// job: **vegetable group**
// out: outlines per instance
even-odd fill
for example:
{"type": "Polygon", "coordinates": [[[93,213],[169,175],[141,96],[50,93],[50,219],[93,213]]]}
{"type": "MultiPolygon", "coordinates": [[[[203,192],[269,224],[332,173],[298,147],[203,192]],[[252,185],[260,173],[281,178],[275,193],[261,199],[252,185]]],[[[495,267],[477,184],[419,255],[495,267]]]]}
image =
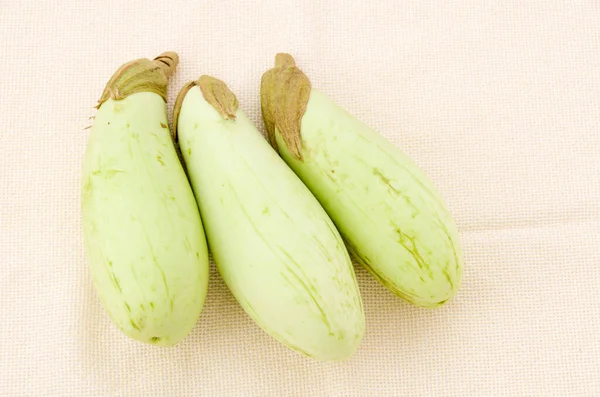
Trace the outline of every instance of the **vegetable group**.
{"type": "Polygon", "coordinates": [[[167,78],[175,69],[178,59],[175,53],[165,53],[153,60],[139,59],[122,66],[110,80],[100,100],[83,162],[82,214],[85,246],[90,270],[97,293],[106,310],[114,322],[126,335],[144,342],[165,346],[171,346],[182,340],[195,325],[202,309],[207,291],[208,273],[208,252],[198,209],[190,186],[175,150],[168,127],[166,107],[166,90],[167,78]]]}
{"type": "Polygon", "coordinates": [[[361,299],[350,259],[340,235],[319,203],[293,172],[284,163],[238,106],[236,98],[222,81],[203,75],[199,80],[186,85],[177,98],[174,117],[179,143],[205,226],[209,245],[219,272],[236,299],[253,320],[271,335],[289,347],[319,360],[338,360],[347,358],[355,352],[364,334],[364,318],[361,299]]]}
{"type": "Polygon", "coordinates": [[[397,295],[416,305],[430,308],[442,305],[455,295],[460,283],[462,272],[462,255],[456,227],[442,199],[431,182],[415,164],[397,148],[378,133],[339,107],[320,92],[312,88],[310,82],[289,54],[277,54],[275,67],[263,75],[261,87],[261,102],[263,117],[270,141],[285,161],[303,181],[322,204],[344,238],[351,252],[372,274],[397,295]]]}
{"type": "Polygon", "coordinates": [[[401,151],[374,130],[355,118],[314,88],[289,54],[277,54],[275,67],[264,74],[261,83],[261,107],[269,143],[239,108],[236,97],[223,82],[207,75],[185,85],[175,101],[173,124],[187,173],[182,166],[168,127],[166,100],[167,80],[178,64],[177,54],[169,52],[152,60],[138,59],[121,66],[113,75],[100,98],[83,163],[82,210],[85,248],[95,290],[113,322],[129,337],[155,345],[173,346],[187,336],[196,323],[203,307],[208,287],[208,242],[219,273],[242,308],[265,331],[286,346],[318,360],[343,360],[354,354],[363,339],[365,324],[362,302],[349,253],[395,294],[418,306],[433,308],[444,304],[457,293],[462,277],[462,254],[456,227],[445,203],[427,176],[401,151]]]}

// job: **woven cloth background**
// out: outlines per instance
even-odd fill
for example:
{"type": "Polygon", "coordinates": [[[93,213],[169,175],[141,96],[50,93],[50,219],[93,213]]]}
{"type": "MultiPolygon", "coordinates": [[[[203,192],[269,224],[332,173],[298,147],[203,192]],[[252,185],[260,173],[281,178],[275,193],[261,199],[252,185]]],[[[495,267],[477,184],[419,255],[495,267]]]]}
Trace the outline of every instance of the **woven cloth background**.
{"type": "Polygon", "coordinates": [[[597,1],[303,1],[132,1],[0,0],[0,322],[0,396],[567,396],[600,395],[600,13],[597,1]],[[438,310],[417,309],[394,297],[361,268],[356,268],[369,327],[357,355],[344,363],[318,363],[280,346],[247,318],[212,268],[207,304],[194,332],[172,350],[152,347],[127,339],[110,323],[94,293],[83,252],[79,202],[80,167],[93,108],[111,74],[124,62],[141,57],[153,57],[168,49],[178,52],[182,61],[169,86],[170,108],[182,83],[207,73],[226,81],[251,119],[264,131],[259,109],[260,75],[273,64],[275,52],[290,51],[315,86],[405,150],[435,181],[455,216],[464,246],[466,265],[462,290],[452,302],[438,310]]]}

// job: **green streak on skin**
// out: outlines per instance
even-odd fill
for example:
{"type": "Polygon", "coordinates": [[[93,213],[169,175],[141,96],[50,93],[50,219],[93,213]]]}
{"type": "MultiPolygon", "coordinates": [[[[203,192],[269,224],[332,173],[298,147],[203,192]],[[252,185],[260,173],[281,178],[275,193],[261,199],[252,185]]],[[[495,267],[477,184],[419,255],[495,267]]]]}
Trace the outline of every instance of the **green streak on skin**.
{"type": "Polygon", "coordinates": [[[451,289],[454,289],[454,285],[452,281],[452,279],[449,273],[448,272],[447,266],[444,268],[443,268],[442,272],[446,278],[448,282],[450,285],[451,289]]]}
{"type": "MultiPolygon", "coordinates": [[[[258,229],[239,198],[236,191],[231,184],[227,184],[242,211],[257,235],[261,238],[270,251],[278,258],[281,258],[266,238],[258,229]]],[[[316,292],[316,288],[312,285],[312,291],[290,267],[286,265],[286,269],[294,276],[303,287],[310,297],[319,311],[322,319],[324,323],[331,333],[331,325],[328,320],[324,311],[313,294],[313,290],[316,292]]],[[[302,266],[295,261],[281,246],[279,250],[293,263],[298,267],[298,270],[302,272],[302,266]]],[[[282,275],[292,286],[297,285],[289,281],[282,273],[282,275]]],[[[254,311],[257,318],[259,318],[256,312],[254,311]]]]}
{"type": "Polygon", "coordinates": [[[191,252],[192,249],[190,241],[188,237],[185,237],[184,242],[184,246],[186,250],[186,251],[191,252]]]}
{"type": "MultiPolygon", "coordinates": [[[[378,149],[384,153],[392,163],[401,168],[407,173],[412,180],[416,182],[429,198],[433,205],[431,211],[434,223],[445,236],[452,251],[457,270],[459,269],[460,264],[454,243],[446,226],[440,218],[440,210],[443,214],[447,214],[447,211],[436,194],[429,189],[422,181],[405,166],[400,163],[391,155],[384,150],[381,146],[377,145],[378,149]]],[[[408,236],[396,225],[392,224],[393,229],[399,237],[398,242],[409,252],[421,269],[427,268],[429,276],[431,280],[435,279],[434,275],[429,263],[425,261],[418,249],[416,242],[416,238],[408,236]]],[[[407,205],[412,208],[411,218],[414,219],[420,214],[420,209],[414,205],[410,196],[404,194],[392,185],[390,179],[385,176],[381,170],[377,168],[373,168],[373,174],[394,193],[403,198],[407,205]]],[[[410,302],[415,300],[407,299],[404,294],[398,293],[398,288],[391,285],[391,280],[386,280],[375,272],[370,266],[365,266],[371,273],[392,291],[410,302]]],[[[451,288],[454,289],[454,284],[446,266],[442,270],[451,288]]],[[[369,166],[363,159],[357,156],[353,156],[355,160],[365,166],[369,166]]],[[[431,307],[435,307],[444,304],[448,299],[441,302],[436,303],[431,307]]],[[[360,136],[360,138],[368,142],[364,137],[360,136]]],[[[363,259],[362,264],[366,263],[363,259]]]]}
{"type": "Polygon", "coordinates": [[[136,283],[140,283],[138,281],[136,269],[134,265],[132,264],[130,267],[132,276],[136,283]]]}
{"type": "Polygon", "coordinates": [[[115,274],[111,272],[111,280],[112,280],[115,287],[118,291],[120,293],[122,293],[122,289],[120,285],[119,281],[115,274]]]}
{"type": "Polygon", "coordinates": [[[415,237],[412,237],[402,232],[400,228],[396,225],[392,224],[393,227],[398,236],[398,241],[411,255],[417,263],[420,269],[426,268],[429,272],[430,277],[433,279],[434,277],[429,265],[423,258],[418,250],[415,237]]]}
{"type": "MultiPolygon", "coordinates": [[[[378,149],[384,154],[385,154],[392,163],[405,170],[410,176],[430,197],[438,206],[440,208],[444,209],[444,206],[440,202],[438,197],[435,193],[430,190],[430,188],[425,185],[422,180],[412,173],[407,167],[403,165],[399,162],[389,153],[383,148],[379,145],[377,145],[378,149]]],[[[362,138],[362,134],[358,136],[362,138]]]]}
{"type": "MultiPolygon", "coordinates": [[[[320,313],[321,319],[328,329],[330,334],[333,335],[332,327],[329,321],[325,312],[321,306],[317,298],[318,290],[313,284],[307,285],[289,266],[285,265],[285,266],[288,271],[302,286],[304,291],[308,294],[320,313]]],[[[302,267],[291,255],[280,246],[279,245],[279,250],[294,264],[295,264],[298,270],[303,273],[303,275],[306,279],[306,276],[303,272],[302,267]]],[[[295,284],[290,282],[283,273],[281,273],[284,278],[291,284],[289,285],[295,286],[295,284]]]]}
{"type": "MultiPolygon", "coordinates": [[[[396,287],[395,283],[390,280],[380,273],[375,271],[369,262],[365,261],[361,256],[356,249],[349,240],[346,240],[346,244],[349,252],[352,258],[358,263],[364,267],[367,271],[387,288],[391,291],[396,295],[409,302],[415,303],[419,301],[420,297],[414,294],[411,294],[406,291],[401,290],[396,287]]],[[[439,305],[435,305],[430,307],[435,307],[439,305]]]]}
{"type": "MultiPolygon", "coordinates": [[[[390,184],[390,179],[384,176],[380,169],[374,168],[373,170],[373,174],[379,178],[384,184],[390,186],[394,191],[398,191],[390,184]]],[[[358,160],[358,157],[355,158],[358,160]]],[[[362,160],[360,161],[364,163],[362,160]]]]}
{"type": "MultiPolygon", "coordinates": [[[[428,263],[423,258],[419,252],[414,237],[413,238],[403,233],[396,225],[392,225],[399,237],[399,241],[406,250],[409,251],[421,269],[426,266],[429,271],[429,275],[432,280],[434,280],[434,275],[428,263]],[[409,247],[406,240],[410,241],[412,247],[409,247]]],[[[377,177],[394,192],[403,198],[409,206],[410,206],[417,212],[412,214],[413,220],[419,212],[409,197],[403,194],[391,185],[390,180],[378,169],[374,167],[373,174],[377,177]]],[[[452,249],[454,258],[457,268],[459,267],[459,262],[453,241],[445,225],[441,220],[437,211],[434,209],[432,212],[435,224],[444,234],[449,243],[450,248],[452,249]]],[[[442,271],[446,278],[451,288],[454,289],[454,284],[451,277],[448,272],[446,267],[442,269],[442,271]]],[[[419,181],[422,188],[429,193],[430,198],[434,199],[435,203],[441,208],[441,204],[437,198],[419,181]]],[[[416,180],[416,177],[405,168],[412,178],[416,180]]]]}
{"type": "Polygon", "coordinates": [[[454,261],[456,266],[456,270],[458,271],[460,267],[460,263],[457,252],[456,251],[456,246],[448,230],[443,221],[439,218],[439,214],[435,212],[433,214],[435,223],[444,233],[449,242],[451,247],[453,251],[454,261]]]}
{"type": "Polygon", "coordinates": [[[133,319],[130,319],[130,323],[132,327],[138,331],[141,331],[140,327],[137,325],[133,319]]]}
{"type": "Polygon", "coordinates": [[[145,236],[151,256],[154,264],[160,273],[165,288],[165,292],[170,301],[170,307],[172,313],[174,305],[173,299],[170,293],[166,275],[164,271],[158,262],[157,258],[152,247],[148,234],[145,231],[145,236]]]}
{"type": "MultiPolygon", "coordinates": [[[[320,317],[323,322],[329,331],[329,335],[334,335],[333,331],[324,311],[313,294],[313,293],[306,285],[298,275],[288,266],[285,267],[292,276],[293,276],[297,283],[301,284],[303,288],[302,290],[308,294],[320,313],[320,317]]],[[[297,284],[289,279],[284,273],[280,273],[283,278],[288,282],[291,287],[297,288],[297,284]]]]}
{"type": "Polygon", "coordinates": [[[103,171],[99,169],[92,172],[92,176],[101,176],[105,178],[106,179],[110,179],[114,177],[118,174],[120,173],[124,173],[124,171],[116,169],[108,169],[103,171]]]}

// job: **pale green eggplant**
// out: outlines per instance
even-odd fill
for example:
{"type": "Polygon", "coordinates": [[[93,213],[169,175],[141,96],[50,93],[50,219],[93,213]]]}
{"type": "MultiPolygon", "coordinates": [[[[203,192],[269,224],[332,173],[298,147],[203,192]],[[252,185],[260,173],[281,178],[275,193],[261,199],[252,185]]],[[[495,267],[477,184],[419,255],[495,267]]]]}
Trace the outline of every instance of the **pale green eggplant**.
{"type": "Polygon", "coordinates": [[[289,54],[277,54],[275,67],[263,75],[261,86],[261,99],[262,113],[271,144],[322,204],[344,238],[352,255],[395,294],[416,305],[424,307],[438,307],[454,296],[460,284],[463,270],[462,255],[457,229],[449,211],[430,179],[401,151],[377,132],[342,109],[320,92],[312,88],[309,80],[295,64],[294,59],[289,54]]]}
{"type": "Polygon", "coordinates": [[[208,275],[208,251],[199,212],[190,186],[176,152],[168,126],[166,100],[167,78],[174,70],[178,62],[177,54],[165,53],[153,60],[139,59],[123,65],[111,78],[99,102],[83,163],[82,215],[86,254],[94,285],[101,302],[115,324],[130,338],[156,345],[171,346],[179,342],[192,330],[200,315],[207,291],[208,275]]]}
{"type": "Polygon", "coordinates": [[[174,119],[180,147],[204,223],[209,246],[220,275],[246,313],[269,334],[292,349],[319,360],[344,360],[355,352],[364,334],[364,318],[362,303],[350,257],[338,232],[320,204],[298,178],[281,159],[239,107],[235,97],[222,81],[203,75],[199,80],[185,85],[176,100],[174,119]]]}

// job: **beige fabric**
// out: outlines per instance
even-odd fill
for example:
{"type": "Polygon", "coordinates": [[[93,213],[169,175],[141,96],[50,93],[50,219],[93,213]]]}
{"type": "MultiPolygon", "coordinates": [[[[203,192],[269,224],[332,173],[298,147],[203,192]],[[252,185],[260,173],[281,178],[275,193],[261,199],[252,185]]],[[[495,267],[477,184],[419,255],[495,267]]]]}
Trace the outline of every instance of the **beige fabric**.
{"type": "Polygon", "coordinates": [[[600,43],[600,7],[598,2],[520,1],[404,2],[390,1],[159,1],[0,1],[0,124],[0,396],[536,396],[600,395],[600,43]],[[285,349],[261,331],[240,309],[213,268],[205,311],[192,334],[176,348],[161,349],[129,340],[113,327],[94,294],[83,253],[79,203],[80,165],[87,139],[88,118],[106,82],[119,65],[134,58],[155,56],[165,50],[178,51],[182,62],[169,87],[170,108],[182,83],[206,73],[226,80],[251,118],[264,130],[259,111],[259,81],[277,51],[290,51],[318,88],[404,149],[436,182],[456,217],[467,258],[463,287],[456,299],[438,311],[416,309],[396,298],[361,269],[357,269],[368,325],[362,348],[345,363],[318,363],[285,349]]]}

